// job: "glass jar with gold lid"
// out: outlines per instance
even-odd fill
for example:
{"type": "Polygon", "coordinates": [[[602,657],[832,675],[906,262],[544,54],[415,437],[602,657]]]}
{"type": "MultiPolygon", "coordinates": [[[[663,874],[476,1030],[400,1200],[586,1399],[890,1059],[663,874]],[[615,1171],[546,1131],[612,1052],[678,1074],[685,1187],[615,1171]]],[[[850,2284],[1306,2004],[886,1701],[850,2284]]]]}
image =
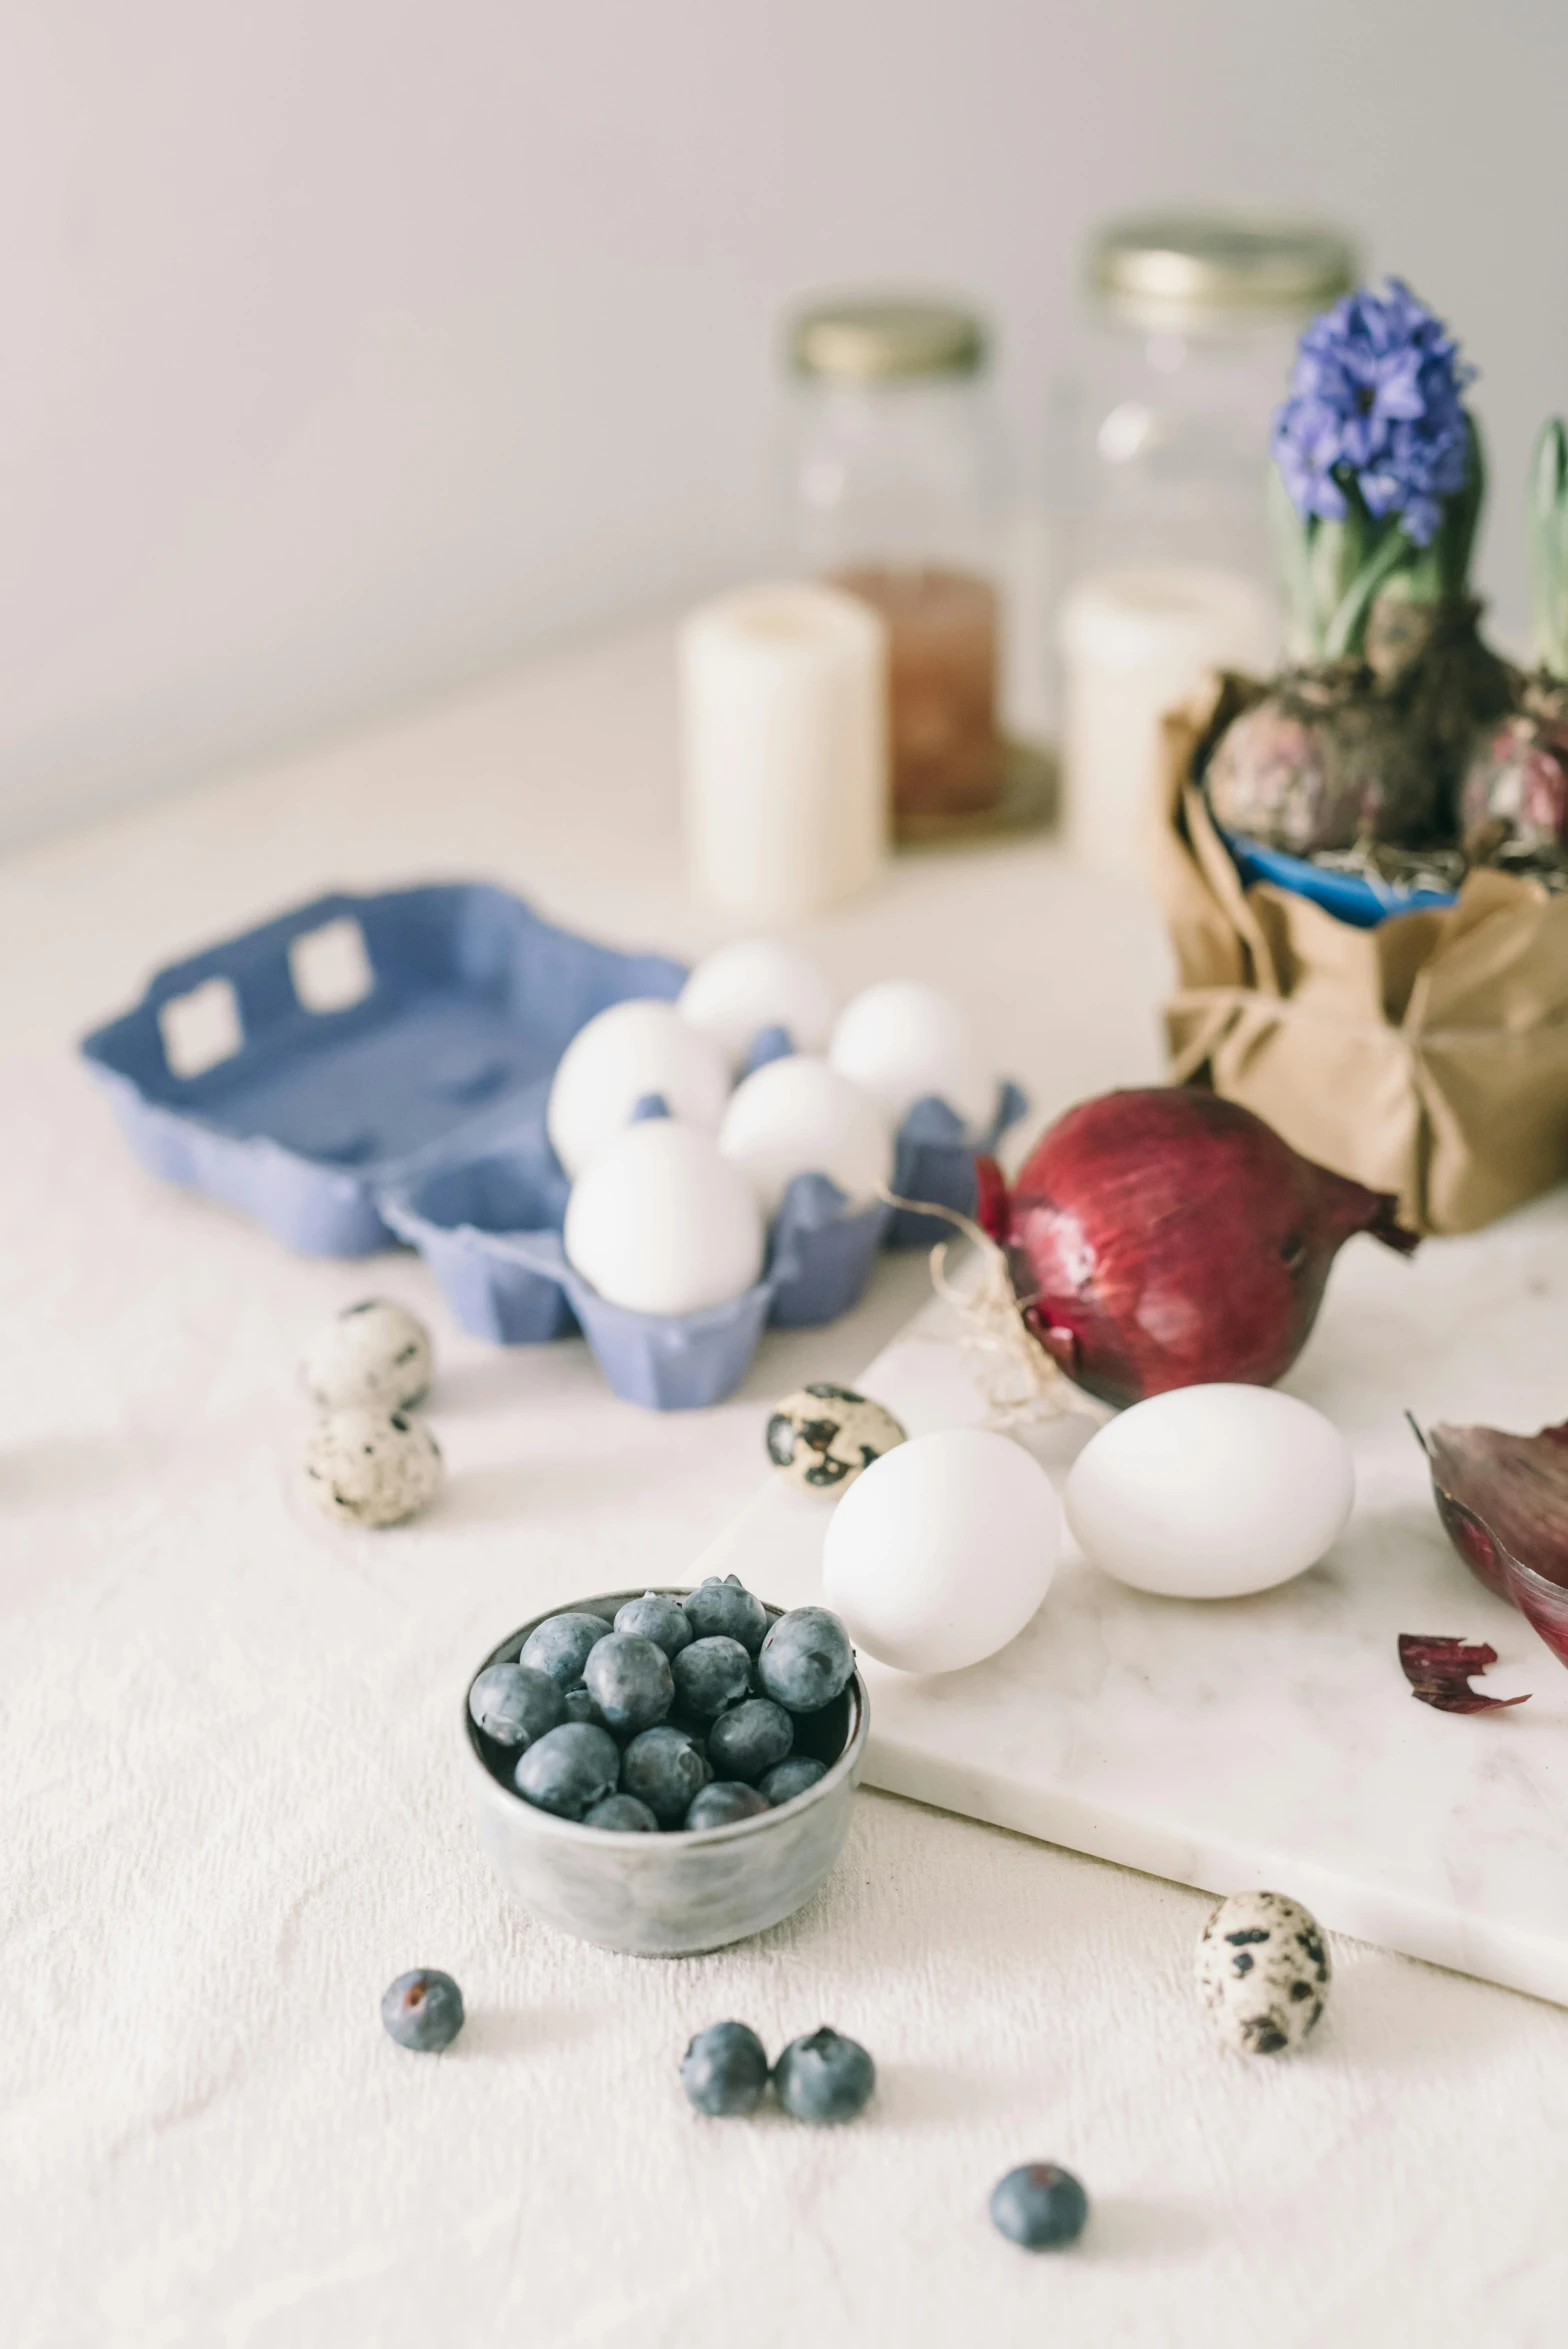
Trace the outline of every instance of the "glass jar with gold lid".
{"type": "Polygon", "coordinates": [[[1087,302],[1067,486],[1078,567],[1125,561],[1215,562],[1269,578],[1264,498],[1271,412],[1284,395],[1296,337],[1307,319],[1351,288],[1356,279],[1357,253],[1346,235],[1324,223],[1264,215],[1166,211],[1114,219],[1094,235],[1088,255],[1087,302]]]}
{"type": "Polygon", "coordinates": [[[1213,668],[1272,669],[1281,644],[1266,517],[1271,413],[1283,397],[1301,325],[1355,283],[1358,257],[1348,237],[1325,223],[1268,216],[1169,211],[1112,220],[1091,240],[1085,312],[1071,366],[1059,378],[1053,412],[1051,480],[1063,813],[1068,845],[1086,862],[1113,869],[1137,863],[1144,812],[1158,787],[1163,714],[1189,698],[1213,668]]]}
{"type": "Polygon", "coordinates": [[[800,566],[875,605],[889,625],[894,829],[906,837],[987,813],[1003,793],[1004,753],[998,712],[1002,625],[1000,606],[1006,471],[1001,432],[989,391],[989,334],[979,313],[961,302],[872,294],[818,302],[789,320],[786,343],[790,385],[786,470],[789,536],[800,566]]]}

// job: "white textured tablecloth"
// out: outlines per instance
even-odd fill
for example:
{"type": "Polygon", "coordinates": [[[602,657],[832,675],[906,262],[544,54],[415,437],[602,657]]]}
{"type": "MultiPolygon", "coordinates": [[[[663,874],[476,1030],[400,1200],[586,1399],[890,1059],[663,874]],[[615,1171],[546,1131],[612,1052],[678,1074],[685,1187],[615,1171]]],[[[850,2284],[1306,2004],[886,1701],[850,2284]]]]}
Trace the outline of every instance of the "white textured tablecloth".
{"type": "MultiPolygon", "coordinates": [[[[697,1962],[631,1962],[555,1939],[510,1909],[487,1872],[463,1809],[454,1721],[466,1673],[496,1637],[544,1603],[642,1578],[675,1580],[756,1483],[766,1402],[800,1377],[852,1375],[920,1299],[924,1267],[888,1259],[858,1313],[830,1331],[770,1337],[741,1395],[715,1413],[658,1419],[614,1402],[579,1344],[504,1354],[455,1337],[419,1262],[302,1263],[219,1209],[156,1187],[134,1169],[66,1044],[131,998],[150,966],[332,882],[489,873],[606,934],[696,952],[717,933],[683,901],[676,858],[664,646],[649,636],[576,657],[386,733],[125,821],[0,869],[0,2324],[4,2345],[221,2344],[230,2349],[436,2349],[515,2340],[560,2349],[771,2349],[774,2343],[1043,2343],[1230,2349],[1277,2343],[1542,2345],[1568,2339],[1568,2014],[1345,1943],[1326,2026],[1300,2061],[1250,2066],[1215,2047],[1187,1986],[1200,1897],[881,1796],[863,1796],[844,1862],[812,1907],[756,1943],[697,1962]],[[307,1416],[293,1381],[303,1335],[367,1287],[403,1296],[433,1320],[441,1369],[430,1411],[452,1470],[446,1499],[425,1521],[386,1535],[348,1535],[316,1518],[294,1481],[307,1416]],[[733,2014],[779,2043],[826,2020],[865,2040],[882,2069],[876,2105],[849,2131],[694,2120],[674,2073],[691,2029],[733,2014]],[[1002,2169],[1038,2156],[1076,2168],[1096,2208],[1077,2253],[1033,2261],[992,2235],[983,2203],[1002,2169]],[[417,2060],[384,2039],[375,2009],[386,1980],[417,1962],[457,1975],[471,2019],[447,2057],[417,2060]]],[[[1137,901],[1027,848],[907,862],[882,894],[812,934],[841,985],[914,969],[957,985],[1044,1111],[1109,1082],[1154,1074],[1160,945],[1137,901]]]]}

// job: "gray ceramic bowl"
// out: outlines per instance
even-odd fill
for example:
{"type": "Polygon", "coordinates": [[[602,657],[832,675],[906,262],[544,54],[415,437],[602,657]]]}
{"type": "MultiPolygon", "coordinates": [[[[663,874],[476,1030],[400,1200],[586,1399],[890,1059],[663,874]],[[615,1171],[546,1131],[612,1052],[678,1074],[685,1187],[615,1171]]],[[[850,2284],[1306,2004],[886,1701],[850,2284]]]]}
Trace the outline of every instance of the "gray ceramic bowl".
{"type": "MultiPolygon", "coordinates": [[[[710,1951],[753,1935],[787,1918],[811,1898],[828,1875],[844,1842],[867,1737],[868,1697],[858,1670],[839,1699],[811,1719],[811,1734],[796,1751],[839,1750],[823,1778],[795,1800],[753,1818],[709,1830],[658,1834],[614,1833],[567,1821],[530,1805],[494,1777],[483,1757],[464,1694],[463,1737],[466,1769],[482,1842],[502,1884],[539,1920],[563,1932],[619,1952],[645,1956],[676,1956],[710,1951]]],[[[639,1589],[570,1601],[546,1611],[552,1615],[569,1606],[612,1618],[619,1606],[644,1593],[639,1589]]],[[[541,1614],[500,1643],[475,1669],[516,1659],[525,1640],[546,1616],[541,1614]]]]}

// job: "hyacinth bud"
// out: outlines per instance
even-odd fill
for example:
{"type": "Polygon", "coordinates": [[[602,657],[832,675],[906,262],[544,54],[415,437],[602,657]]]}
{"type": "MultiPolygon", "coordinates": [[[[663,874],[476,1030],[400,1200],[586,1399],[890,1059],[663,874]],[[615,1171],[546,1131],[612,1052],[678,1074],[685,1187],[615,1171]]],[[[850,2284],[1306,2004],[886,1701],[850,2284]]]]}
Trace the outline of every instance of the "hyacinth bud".
{"type": "Polygon", "coordinates": [[[1539,666],[1557,679],[1568,680],[1568,432],[1560,418],[1552,418],[1543,426],[1536,445],[1532,468],[1529,519],[1534,653],[1539,666]]]}

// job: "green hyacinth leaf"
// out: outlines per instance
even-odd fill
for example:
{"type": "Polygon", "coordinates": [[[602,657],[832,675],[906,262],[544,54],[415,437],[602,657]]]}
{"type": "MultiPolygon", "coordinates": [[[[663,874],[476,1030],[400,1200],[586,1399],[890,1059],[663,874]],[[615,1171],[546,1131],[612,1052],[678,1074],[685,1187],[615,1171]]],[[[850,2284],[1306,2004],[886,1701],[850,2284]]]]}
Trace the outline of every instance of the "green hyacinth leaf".
{"type": "Polygon", "coordinates": [[[1561,418],[1552,418],[1543,426],[1534,451],[1530,484],[1529,527],[1534,651],[1538,663],[1555,677],[1568,679],[1568,433],[1561,418]]]}
{"type": "Polygon", "coordinates": [[[1313,518],[1299,515],[1277,466],[1270,464],[1267,489],[1268,522],[1287,616],[1287,649],[1293,661],[1308,662],[1322,657],[1321,617],[1315,594],[1313,553],[1315,535],[1322,526],[1313,518]]]}

